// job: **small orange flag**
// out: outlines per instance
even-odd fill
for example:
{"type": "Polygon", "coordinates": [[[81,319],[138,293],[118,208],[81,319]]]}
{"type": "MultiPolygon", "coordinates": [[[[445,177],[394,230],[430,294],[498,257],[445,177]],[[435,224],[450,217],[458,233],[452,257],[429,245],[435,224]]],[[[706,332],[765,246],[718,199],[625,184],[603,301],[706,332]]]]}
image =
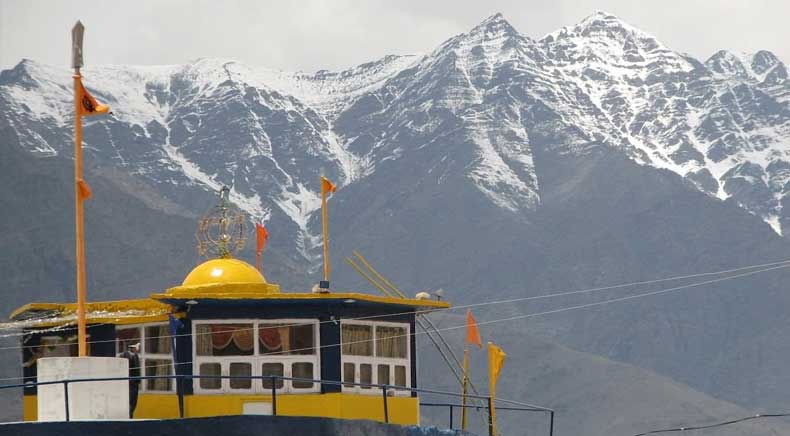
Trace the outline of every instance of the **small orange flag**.
{"type": "Polygon", "coordinates": [[[94,97],[89,93],[82,83],[81,77],[78,79],[79,85],[78,89],[79,111],[81,116],[87,116],[105,114],[109,112],[109,106],[107,105],[98,103],[94,97]]]}
{"type": "Polygon", "coordinates": [[[91,190],[89,186],[85,181],[80,179],[77,183],[78,193],[79,200],[83,201],[91,198],[92,194],[91,190]]]}
{"type": "Polygon", "coordinates": [[[322,176],[321,179],[321,186],[322,194],[330,193],[334,193],[336,190],[336,185],[326,178],[322,176]]]}
{"type": "Polygon", "coordinates": [[[482,343],[479,330],[476,322],[473,316],[471,309],[468,309],[467,314],[467,331],[466,344],[474,344],[481,348],[482,348],[482,343]]]}
{"type": "Polygon", "coordinates": [[[257,243],[256,250],[256,254],[260,255],[263,250],[268,238],[268,233],[264,226],[258,223],[257,222],[255,226],[256,230],[256,237],[257,243]]]}

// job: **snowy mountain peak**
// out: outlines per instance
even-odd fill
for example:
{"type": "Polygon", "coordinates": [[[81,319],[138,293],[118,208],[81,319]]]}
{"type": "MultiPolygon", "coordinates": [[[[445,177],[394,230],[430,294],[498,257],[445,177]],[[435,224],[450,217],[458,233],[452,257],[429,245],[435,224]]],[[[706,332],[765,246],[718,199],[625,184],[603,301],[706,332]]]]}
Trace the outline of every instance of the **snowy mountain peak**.
{"type": "Polygon", "coordinates": [[[761,50],[754,54],[752,58],[751,67],[754,72],[758,74],[763,74],[781,62],[772,52],[765,50],[761,50]]]}
{"type": "Polygon", "coordinates": [[[497,13],[487,18],[468,32],[469,35],[483,35],[488,38],[495,38],[504,35],[518,35],[519,33],[504,17],[501,13],[497,13]]]}
{"type": "Polygon", "coordinates": [[[576,25],[565,27],[544,37],[539,42],[549,54],[558,61],[576,63],[580,66],[584,64],[595,63],[620,67],[628,67],[632,65],[643,65],[656,64],[657,68],[664,68],[681,71],[688,71],[694,68],[683,56],[670,50],[651,35],[630,25],[614,15],[604,12],[597,12],[582,20],[576,25]]]}
{"type": "Polygon", "coordinates": [[[723,79],[733,79],[750,82],[762,83],[768,86],[779,85],[785,83],[788,76],[786,67],[771,51],[763,50],[753,54],[724,50],[720,50],[713,55],[705,62],[705,66],[717,77],[723,79]]]}
{"type": "Polygon", "coordinates": [[[752,56],[746,53],[742,53],[726,50],[719,50],[705,62],[706,67],[715,74],[719,75],[742,78],[753,78],[754,74],[751,67],[752,56]]]}

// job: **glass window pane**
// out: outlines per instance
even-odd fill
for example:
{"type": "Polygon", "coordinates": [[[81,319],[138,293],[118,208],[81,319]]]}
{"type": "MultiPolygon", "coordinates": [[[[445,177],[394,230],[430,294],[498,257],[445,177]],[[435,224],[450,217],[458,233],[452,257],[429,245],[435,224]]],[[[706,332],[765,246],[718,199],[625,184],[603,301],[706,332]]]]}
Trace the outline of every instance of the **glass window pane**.
{"type": "Polygon", "coordinates": [[[164,324],[163,325],[149,326],[145,326],[145,340],[143,352],[149,354],[171,354],[171,339],[168,325],[164,324]]]}
{"type": "Polygon", "coordinates": [[[252,324],[198,324],[195,329],[196,341],[196,354],[202,356],[242,356],[253,355],[254,351],[254,330],[252,324]]]}
{"type": "Polygon", "coordinates": [[[314,324],[311,322],[306,324],[294,325],[260,324],[258,331],[259,349],[261,354],[282,355],[310,355],[315,354],[315,331],[314,324]]]}
{"type": "MultiPolygon", "coordinates": [[[[360,383],[372,384],[372,364],[360,364],[360,383]]],[[[371,389],[371,387],[362,386],[361,389],[371,389]]]]}
{"type": "MultiPolygon", "coordinates": [[[[249,363],[241,363],[238,362],[229,364],[229,376],[237,376],[248,377],[252,375],[252,365],[249,363]]],[[[236,379],[230,378],[230,389],[250,389],[252,385],[252,380],[243,378],[236,379]]]]}
{"type": "Polygon", "coordinates": [[[390,365],[378,365],[378,377],[377,384],[390,384],[390,365]]]}
{"type": "MultiPolygon", "coordinates": [[[[309,362],[296,362],[292,364],[292,377],[297,378],[313,379],[313,363],[309,362]]],[[[293,380],[291,385],[295,388],[312,388],[314,383],[309,381],[293,380]]]]}
{"type": "MultiPolygon", "coordinates": [[[[221,365],[218,363],[204,363],[199,365],[199,376],[221,376],[221,365]]],[[[221,379],[217,378],[200,378],[199,386],[203,389],[221,389],[221,379]]]]}
{"type": "MultiPolygon", "coordinates": [[[[173,369],[172,360],[166,359],[145,359],[144,363],[145,373],[146,376],[169,376],[173,374],[172,369],[173,369]]],[[[146,379],[145,382],[147,391],[170,391],[173,385],[173,379],[169,378],[163,378],[161,379],[146,379]]]]}
{"type": "Polygon", "coordinates": [[[401,365],[395,365],[395,380],[394,385],[408,387],[406,381],[406,367],[401,365]]]}
{"type": "Polygon", "coordinates": [[[408,344],[405,327],[376,326],[376,353],[378,357],[395,358],[407,358],[407,344],[408,344]]]}
{"type": "MultiPolygon", "coordinates": [[[[282,363],[262,363],[262,370],[261,374],[264,376],[284,376],[284,367],[282,363]]],[[[265,389],[272,389],[272,383],[271,379],[262,379],[263,387],[265,389]]],[[[283,379],[276,379],[275,384],[277,389],[281,389],[284,383],[283,379]]]]}
{"type": "Polygon", "coordinates": [[[360,356],[373,356],[372,337],[372,326],[365,325],[342,324],[342,354],[360,356]]]}
{"type": "Polygon", "coordinates": [[[117,346],[117,352],[118,354],[122,353],[127,350],[128,345],[134,344],[140,342],[140,328],[137,327],[133,328],[124,328],[116,330],[117,346]]]}
{"type": "MultiPolygon", "coordinates": [[[[355,363],[345,362],[343,365],[343,381],[352,383],[355,382],[355,363]]],[[[349,384],[348,387],[353,387],[353,384],[349,384]]]]}

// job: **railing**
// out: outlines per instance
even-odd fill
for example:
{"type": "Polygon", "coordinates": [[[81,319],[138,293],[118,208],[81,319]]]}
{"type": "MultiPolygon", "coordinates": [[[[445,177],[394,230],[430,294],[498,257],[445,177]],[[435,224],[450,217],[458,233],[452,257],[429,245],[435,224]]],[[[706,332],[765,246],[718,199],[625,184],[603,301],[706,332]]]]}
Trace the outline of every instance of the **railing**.
{"type": "MultiPolygon", "coordinates": [[[[459,393],[432,389],[416,388],[384,384],[373,384],[343,381],[336,381],[271,375],[263,376],[237,376],[176,374],[174,375],[122,377],[68,379],[42,382],[39,381],[8,385],[0,385],[0,390],[15,388],[25,388],[58,384],[64,384],[65,421],[70,421],[69,400],[69,385],[74,383],[112,381],[123,381],[167,379],[175,379],[177,384],[176,393],[178,397],[180,418],[184,418],[184,410],[183,403],[184,391],[177,386],[186,379],[218,379],[267,380],[271,382],[271,393],[272,415],[277,417],[277,381],[283,380],[315,383],[327,385],[352,386],[381,390],[384,423],[390,423],[388,398],[396,391],[407,391],[413,393],[420,393],[449,396],[459,398],[465,396],[459,393]]],[[[496,410],[528,412],[540,412],[549,414],[549,436],[553,436],[554,420],[554,410],[547,408],[510,400],[498,399],[487,396],[467,394],[465,398],[475,400],[483,400],[484,405],[467,405],[448,403],[436,403],[430,402],[420,403],[420,406],[433,407],[449,407],[450,413],[449,428],[453,429],[453,409],[458,408],[486,410],[489,436],[495,436],[492,417],[492,407],[497,403],[509,404],[512,406],[496,406],[496,410]]]]}

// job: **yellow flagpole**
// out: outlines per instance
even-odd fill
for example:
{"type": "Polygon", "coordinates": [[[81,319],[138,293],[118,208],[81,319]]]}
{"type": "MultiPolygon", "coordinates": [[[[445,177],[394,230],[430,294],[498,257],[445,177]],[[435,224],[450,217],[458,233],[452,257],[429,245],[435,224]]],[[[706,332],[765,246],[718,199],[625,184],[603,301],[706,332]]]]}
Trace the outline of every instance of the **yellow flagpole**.
{"type": "Polygon", "coordinates": [[[86,329],[86,311],[85,307],[86,297],[86,292],[84,234],[84,219],[83,200],[80,195],[79,188],[79,182],[82,178],[82,121],[80,111],[80,74],[79,67],[75,67],[74,82],[75,140],[75,179],[74,183],[75,193],[76,251],[77,299],[78,339],[79,357],[87,356],[86,329]]]}
{"type": "Polygon", "coordinates": [[[84,239],[84,220],[83,199],[80,193],[80,182],[82,178],[82,140],[81,91],[81,78],[80,69],[83,65],[82,47],[83,43],[84,27],[81,22],[77,21],[72,29],[72,66],[74,70],[73,80],[74,94],[75,140],[75,150],[74,154],[75,162],[74,179],[75,199],[75,229],[77,297],[78,345],[78,355],[82,357],[87,356],[86,327],[86,311],[85,307],[86,295],[86,281],[84,239]]]}
{"type": "Polygon", "coordinates": [[[467,430],[467,399],[469,379],[469,346],[468,342],[464,349],[463,372],[463,381],[462,388],[463,392],[462,399],[462,430],[467,430]]]}
{"type": "Polygon", "coordinates": [[[328,235],[328,222],[327,199],[327,190],[323,186],[323,179],[321,184],[322,200],[322,221],[323,243],[324,276],[324,281],[328,282],[330,279],[329,248],[328,235]]]}

